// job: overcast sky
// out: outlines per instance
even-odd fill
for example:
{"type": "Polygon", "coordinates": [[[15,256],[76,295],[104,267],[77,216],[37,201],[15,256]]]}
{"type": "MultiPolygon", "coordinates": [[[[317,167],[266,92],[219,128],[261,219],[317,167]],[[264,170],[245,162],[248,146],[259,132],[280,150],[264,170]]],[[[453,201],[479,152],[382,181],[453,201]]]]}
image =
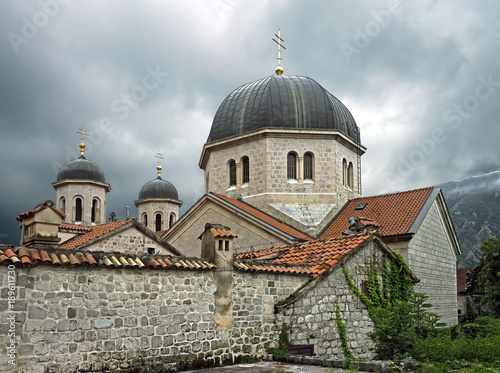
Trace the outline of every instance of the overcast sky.
{"type": "Polygon", "coordinates": [[[125,218],[125,206],[131,206],[131,216],[138,214],[134,203],[143,184],[156,177],[156,151],[164,153],[162,177],[176,185],[185,212],[203,193],[203,174],[197,163],[219,104],[234,88],[274,73],[278,48],[271,39],[279,27],[286,47],[282,57],[285,74],[311,76],[347,106],[360,126],[362,144],[368,149],[362,160],[363,196],[417,188],[499,170],[500,66],[500,1],[336,1],[250,0],[133,1],[45,0],[35,1],[1,0],[0,5],[0,157],[0,242],[18,244],[20,232],[15,216],[48,199],[55,200],[54,180],[61,165],[79,155],[77,130],[84,124],[90,133],[85,156],[101,166],[112,189],[108,196],[107,214],[114,210],[119,218],[125,218]]]}

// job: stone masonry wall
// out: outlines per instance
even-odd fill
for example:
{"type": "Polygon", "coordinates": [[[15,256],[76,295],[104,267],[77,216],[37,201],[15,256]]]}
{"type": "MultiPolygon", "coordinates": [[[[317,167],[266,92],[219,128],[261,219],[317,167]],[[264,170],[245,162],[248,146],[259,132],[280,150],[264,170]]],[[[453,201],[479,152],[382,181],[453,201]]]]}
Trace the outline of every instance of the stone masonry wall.
{"type": "Polygon", "coordinates": [[[134,227],[133,227],[116,234],[106,239],[101,240],[93,245],[87,246],[85,250],[94,251],[115,252],[139,254],[140,255],[148,253],[148,248],[154,248],[155,254],[168,255],[174,254],[159,244],[134,227]]]}
{"type": "MultiPolygon", "coordinates": [[[[283,309],[278,316],[290,336],[290,345],[314,344],[314,351],[319,358],[341,360],[345,358],[341,343],[336,316],[336,303],[338,302],[342,318],[346,327],[349,346],[355,358],[362,359],[373,357],[374,342],[367,336],[369,332],[373,330],[374,325],[365,306],[359,298],[349,287],[341,267],[337,265],[330,275],[320,280],[308,290],[307,296],[298,299],[283,309]]],[[[383,254],[375,243],[371,242],[346,261],[345,265],[358,288],[362,289],[362,281],[367,281],[369,269],[375,254],[381,269],[383,254]]]]}
{"type": "Polygon", "coordinates": [[[305,277],[263,274],[234,273],[233,302],[233,327],[223,331],[216,331],[214,320],[214,295],[213,272],[93,268],[40,266],[33,268],[14,268],[16,297],[12,309],[8,308],[8,266],[0,266],[0,283],[2,287],[0,306],[2,321],[0,325],[0,344],[3,350],[10,344],[10,331],[15,335],[15,348],[14,365],[8,363],[12,357],[0,353],[0,369],[16,372],[137,371],[175,371],[176,369],[227,363],[242,355],[259,355],[265,353],[265,349],[277,341],[280,325],[275,322],[273,311],[274,303],[283,299],[307,280],[305,277]],[[15,323],[10,324],[8,317],[15,317],[15,323]]]}
{"type": "Polygon", "coordinates": [[[425,292],[429,297],[428,302],[434,306],[430,310],[443,316],[440,321],[452,326],[458,322],[456,279],[456,256],[453,250],[452,246],[447,237],[445,228],[438,209],[437,203],[435,200],[417,233],[410,242],[408,249],[408,263],[410,268],[420,281],[415,288],[416,291],[425,292]]]}

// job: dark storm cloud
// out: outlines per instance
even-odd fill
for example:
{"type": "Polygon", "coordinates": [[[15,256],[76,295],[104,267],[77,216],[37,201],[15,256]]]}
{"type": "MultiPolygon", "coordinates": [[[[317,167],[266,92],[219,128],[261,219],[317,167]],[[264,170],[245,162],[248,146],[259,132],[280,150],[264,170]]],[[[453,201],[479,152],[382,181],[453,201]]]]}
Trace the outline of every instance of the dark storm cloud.
{"type": "Polygon", "coordinates": [[[283,53],[285,74],[310,76],[344,102],[354,115],[361,130],[362,142],[368,149],[363,161],[364,195],[430,185],[498,169],[498,127],[500,88],[494,84],[500,81],[498,49],[500,28],[495,17],[500,7],[495,1],[468,2],[328,1],[252,1],[236,0],[129,2],[114,1],[44,0],[28,2],[0,1],[0,73],[1,185],[0,242],[17,242],[19,234],[14,216],[56,196],[52,186],[58,167],[78,155],[79,136],[76,132],[83,122],[92,135],[87,139],[86,157],[101,165],[113,190],[108,195],[108,214],[114,210],[120,218],[125,218],[125,206],[131,206],[132,216],[136,213],[134,202],[142,185],[156,176],[154,155],[159,149],[164,155],[162,176],[177,187],[185,212],[203,193],[203,173],[198,167],[199,156],[219,104],[234,88],[271,74],[276,66],[276,46],[270,39],[280,26],[287,49],[283,53]],[[476,89],[482,79],[493,81],[479,92],[485,99],[476,97],[476,89]],[[456,114],[456,105],[468,106],[465,112],[456,114]]]}

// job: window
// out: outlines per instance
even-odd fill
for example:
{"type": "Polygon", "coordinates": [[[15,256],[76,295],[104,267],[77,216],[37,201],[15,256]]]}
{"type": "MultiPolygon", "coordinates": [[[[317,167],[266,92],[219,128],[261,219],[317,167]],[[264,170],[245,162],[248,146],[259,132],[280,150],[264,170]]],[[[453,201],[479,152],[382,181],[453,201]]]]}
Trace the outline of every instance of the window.
{"type": "Polygon", "coordinates": [[[62,212],[65,213],[65,199],[63,196],[60,200],[60,204],[58,205],[61,207],[59,207],[62,212]]]}
{"type": "Polygon", "coordinates": [[[287,157],[287,178],[290,179],[297,179],[297,157],[295,153],[290,152],[287,157]]]}
{"type": "Polygon", "coordinates": [[[225,242],[225,251],[229,251],[229,242],[227,239],[225,242]]]}
{"type": "Polygon", "coordinates": [[[244,156],[241,161],[242,165],[242,169],[243,173],[242,178],[242,183],[249,183],[249,158],[246,156],[244,156]]]}
{"type": "Polygon", "coordinates": [[[218,246],[218,250],[221,251],[223,250],[223,241],[221,240],[219,240],[218,246]]]}
{"type": "Polygon", "coordinates": [[[98,211],[98,201],[99,200],[95,199],[92,201],[91,218],[91,222],[94,223],[99,219],[97,219],[98,211]]]}
{"type": "Polygon", "coordinates": [[[347,176],[347,163],[346,159],[343,159],[342,164],[342,171],[343,185],[346,186],[348,185],[347,176]]]}
{"type": "Polygon", "coordinates": [[[159,213],[157,213],[155,217],[155,231],[161,231],[162,227],[162,215],[159,213]]]}
{"type": "Polygon", "coordinates": [[[173,213],[170,214],[169,223],[169,228],[172,227],[172,226],[175,222],[175,214],[173,213]]]}
{"type": "Polygon", "coordinates": [[[312,153],[308,152],[304,154],[303,162],[304,172],[304,179],[307,180],[313,180],[313,157],[312,153]]]}
{"type": "Polygon", "coordinates": [[[148,217],[146,213],[144,213],[142,217],[142,221],[145,227],[149,226],[148,225],[148,217]]]}
{"type": "Polygon", "coordinates": [[[349,162],[347,173],[348,175],[348,184],[347,186],[352,189],[354,184],[353,181],[353,166],[352,162],[349,162]]]}
{"type": "Polygon", "coordinates": [[[229,186],[236,186],[236,163],[234,160],[230,160],[229,163],[229,186]]]}
{"type": "Polygon", "coordinates": [[[77,222],[81,222],[82,220],[82,211],[83,213],[82,199],[80,198],[76,198],[75,203],[75,221],[77,222]]]}

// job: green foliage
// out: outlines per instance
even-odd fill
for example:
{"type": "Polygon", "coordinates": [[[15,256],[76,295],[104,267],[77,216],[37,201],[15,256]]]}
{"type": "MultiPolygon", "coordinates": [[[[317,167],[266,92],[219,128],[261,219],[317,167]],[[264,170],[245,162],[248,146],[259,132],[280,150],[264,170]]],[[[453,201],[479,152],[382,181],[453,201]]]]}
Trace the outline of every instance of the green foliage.
{"type": "Polygon", "coordinates": [[[494,317],[500,318],[500,239],[494,238],[490,238],[484,242],[480,249],[482,254],[478,267],[479,271],[478,277],[479,283],[485,292],[485,302],[494,317]]]}
{"type": "Polygon", "coordinates": [[[266,351],[270,354],[282,356],[283,355],[287,355],[288,353],[289,336],[287,332],[284,330],[280,333],[279,338],[278,347],[276,348],[271,348],[266,351]]]}
{"type": "Polygon", "coordinates": [[[353,356],[349,346],[346,327],[342,319],[339,304],[337,299],[336,308],[336,319],[342,346],[345,357],[349,360],[353,359],[353,356]]]}
{"type": "Polygon", "coordinates": [[[241,358],[241,363],[244,364],[251,364],[255,363],[260,362],[260,358],[256,357],[258,356],[248,355],[246,355],[241,358]]]}

